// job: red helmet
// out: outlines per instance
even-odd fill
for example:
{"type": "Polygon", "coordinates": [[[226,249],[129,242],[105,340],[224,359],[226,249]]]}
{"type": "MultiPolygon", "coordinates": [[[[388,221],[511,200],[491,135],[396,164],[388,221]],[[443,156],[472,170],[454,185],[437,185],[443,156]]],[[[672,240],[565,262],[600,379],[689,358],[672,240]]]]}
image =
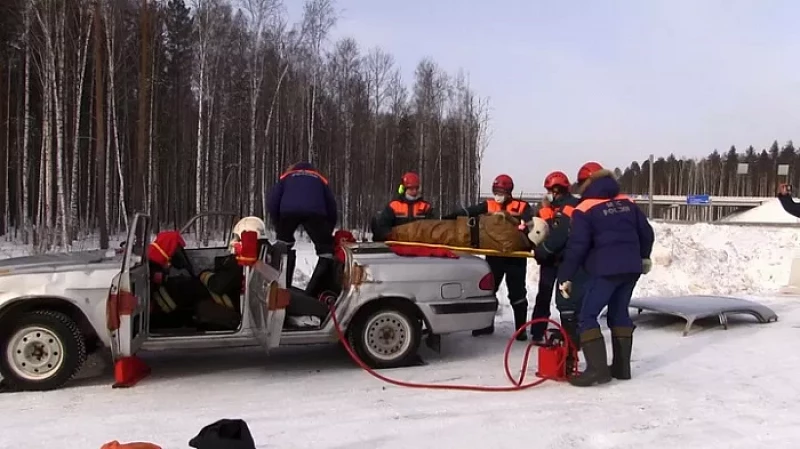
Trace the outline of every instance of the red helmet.
{"type": "Polygon", "coordinates": [[[579,169],[578,174],[578,183],[582,183],[596,172],[603,169],[603,168],[599,163],[591,161],[586,163],[579,169]]]}
{"type": "Polygon", "coordinates": [[[493,192],[496,191],[501,191],[510,194],[513,190],[514,186],[513,179],[509,176],[505,174],[501,174],[496,177],[493,182],[492,188],[493,192]]]}
{"type": "Polygon", "coordinates": [[[411,172],[408,172],[403,175],[402,180],[402,185],[406,188],[420,188],[420,180],[419,176],[415,173],[411,172]]]}
{"type": "Polygon", "coordinates": [[[550,190],[557,186],[564,187],[562,188],[567,189],[570,187],[570,183],[566,174],[560,171],[554,171],[546,176],[544,183],[545,189],[550,190]]]}

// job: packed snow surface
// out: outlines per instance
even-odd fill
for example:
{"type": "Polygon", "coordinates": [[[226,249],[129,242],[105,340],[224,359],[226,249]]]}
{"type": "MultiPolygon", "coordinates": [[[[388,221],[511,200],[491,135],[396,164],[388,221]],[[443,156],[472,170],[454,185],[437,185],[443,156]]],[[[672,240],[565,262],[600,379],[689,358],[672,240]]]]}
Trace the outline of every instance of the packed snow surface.
{"type": "MultiPolygon", "coordinates": [[[[795,380],[800,354],[789,345],[800,337],[800,298],[776,293],[787,281],[790,262],[800,244],[797,229],[734,226],[654,224],[658,241],[653,252],[654,270],[639,282],[637,296],[692,294],[729,294],[766,303],[781,317],[777,323],[757,324],[751,318],[732,319],[729,330],[722,330],[714,320],[699,322],[690,336],[681,337],[682,321],[646,314],[637,319],[633,359],[633,379],[584,390],[552,381],[526,391],[511,393],[479,393],[407,389],[386,384],[361,371],[335,345],[280,349],[267,358],[256,348],[150,354],[145,357],[154,372],[133,389],[110,389],[111,370],[97,359],[69,387],[46,393],[0,393],[0,447],[97,449],[106,441],[152,441],[166,448],[184,448],[203,426],[222,418],[242,418],[248,423],[259,448],[502,448],[511,447],[560,448],[795,448],[800,437],[800,384],[795,380]]],[[[422,347],[425,366],[382,371],[386,375],[411,382],[507,385],[502,366],[502,353],[513,326],[502,286],[498,331],[491,337],[472,338],[468,333],[445,336],[440,355],[422,347]]],[[[317,261],[307,244],[299,250],[297,282],[303,283],[317,261]]],[[[529,263],[528,295],[532,306],[538,278],[536,264],[529,263]]],[[[513,352],[512,371],[516,374],[524,345],[519,343],[513,352]]],[[[0,249],[5,256],[22,252],[7,245],[0,249]]]]}

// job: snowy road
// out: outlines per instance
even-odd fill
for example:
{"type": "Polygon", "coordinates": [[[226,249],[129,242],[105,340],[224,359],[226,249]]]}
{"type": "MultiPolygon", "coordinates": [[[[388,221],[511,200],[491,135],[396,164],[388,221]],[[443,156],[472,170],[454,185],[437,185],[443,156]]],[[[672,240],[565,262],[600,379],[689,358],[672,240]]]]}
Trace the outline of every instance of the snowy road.
{"type": "MultiPolygon", "coordinates": [[[[0,447],[95,449],[110,439],[154,441],[166,448],[184,448],[201,427],[223,417],[246,419],[260,448],[435,448],[450,447],[623,448],[711,448],[796,447],[800,436],[800,389],[796,377],[800,356],[792,347],[800,335],[800,297],[762,298],[776,310],[781,321],[767,325],[751,324],[748,317],[725,332],[712,321],[683,338],[680,322],[651,316],[640,320],[635,337],[634,380],[583,390],[550,382],[521,393],[476,393],[404,389],[384,384],[356,368],[337,347],[285,348],[266,361],[256,349],[186,355],[168,354],[150,355],[153,375],[131,390],[112,390],[109,386],[110,373],[76,382],[73,387],[47,393],[0,394],[0,408],[3,412],[0,447]]],[[[393,370],[390,374],[401,379],[428,382],[505,385],[501,356],[511,326],[504,322],[497,336],[482,339],[460,334],[445,339],[442,356],[423,350],[428,366],[393,370]]]]}

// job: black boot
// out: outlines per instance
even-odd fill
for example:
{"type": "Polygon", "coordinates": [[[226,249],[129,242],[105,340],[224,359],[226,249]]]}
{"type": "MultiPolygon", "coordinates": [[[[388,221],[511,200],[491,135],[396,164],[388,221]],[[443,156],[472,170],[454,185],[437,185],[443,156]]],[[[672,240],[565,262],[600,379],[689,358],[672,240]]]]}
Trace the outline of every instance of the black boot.
{"type": "Polygon", "coordinates": [[[333,259],[326,257],[320,257],[309,280],[305,290],[307,294],[313,297],[317,297],[326,290],[330,289],[331,281],[331,276],[334,264],[333,259]]]}
{"type": "Polygon", "coordinates": [[[296,250],[290,248],[287,252],[286,282],[286,289],[288,289],[292,286],[296,263],[296,250]]]}
{"type": "Polygon", "coordinates": [[[587,365],[586,370],[573,377],[568,378],[569,383],[575,386],[584,387],[608,383],[612,379],[608,365],[604,338],[599,328],[595,328],[581,334],[581,344],[584,357],[587,365]]]}
{"type": "Polygon", "coordinates": [[[567,375],[570,376],[576,371],[577,365],[577,354],[575,351],[580,351],[580,341],[577,329],[578,329],[578,322],[574,313],[570,312],[565,312],[560,315],[560,321],[562,326],[574,348],[568,348],[568,354],[565,362],[567,375]]]}
{"type": "Polygon", "coordinates": [[[631,379],[631,369],[630,364],[632,348],[632,338],[633,328],[623,327],[615,327],[611,329],[612,341],[613,357],[611,366],[609,367],[611,375],[616,379],[625,380],[631,379]]]}
{"type": "MultiPolygon", "coordinates": [[[[520,329],[527,321],[527,302],[512,305],[512,308],[514,316],[515,327],[515,331],[520,329]]],[[[524,331],[517,334],[516,339],[518,341],[527,341],[527,332],[524,331]]]]}
{"type": "Polygon", "coordinates": [[[475,336],[490,335],[494,333],[494,323],[490,326],[485,328],[474,330],[472,332],[472,336],[475,336]]]}

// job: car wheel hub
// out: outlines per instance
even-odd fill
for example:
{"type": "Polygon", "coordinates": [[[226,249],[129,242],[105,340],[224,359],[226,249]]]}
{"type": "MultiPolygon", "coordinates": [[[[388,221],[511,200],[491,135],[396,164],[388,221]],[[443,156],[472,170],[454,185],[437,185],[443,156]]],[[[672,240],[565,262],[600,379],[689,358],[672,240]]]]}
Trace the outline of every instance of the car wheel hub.
{"type": "Polygon", "coordinates": [[[365,328],[365,339],[367,348],[372,356],[377,359],[384,360],[391,360],[406,352],[411,343],[410,339],[411,329],[410,324],[405,317],[395,312],[385,312],[376,315],[370,319],[365,328]]]}
{"type": "Polygon", "coordinates": [[[59,338],[50,330],[40,327],[26,327],[16,332],[10,339],[6,356],[10,366],[16,375],[27,380],[41,380],[49,377],[60,368],[63,363],[63,345],[59,338]]]}

